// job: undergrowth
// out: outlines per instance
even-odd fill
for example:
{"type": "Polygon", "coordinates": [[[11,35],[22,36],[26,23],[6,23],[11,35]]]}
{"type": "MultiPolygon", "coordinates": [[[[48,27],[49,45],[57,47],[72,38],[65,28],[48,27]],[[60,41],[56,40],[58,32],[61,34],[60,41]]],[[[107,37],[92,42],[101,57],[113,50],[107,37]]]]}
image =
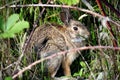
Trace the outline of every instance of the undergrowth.
{"type": "MultiPolygon", "coordinates": [[[[43,9],[45,7],[21,7],[11,8],[4,5],[6,5],[11,6],[9,5],[15,4],[19,4],[23,5],[28,4],[36,4],[40,2],[45,3],[48,1],[46,0],[32,0],[31,2],[27,0],[18,0],[14,1],[12,0],[6,1],[0,1],[0,11],[1,11],[0,16],[0,80],[12,80],[12,76],[17,73],[16,69],[16,65],[12,63],[17,61],[19,57],[22,53],[22,48],[27,39],[28,39],[31,32],[34,28],[33,25],[36,20],[37,22],[38,27],[39,26],[48,22],[56,23],[59,24],[63,24],[61,23],[59,15],[61,8],[56,7],[52,8],[50,7],[46,7],[44,12],[43,12],[41,17],[38,19],[40,13],[43,9]],[[13,25],[17,24],[20,21],[24,21],[22,24],[24,24],[24,22],[26,22],[28,26],[28,22],[30,26],[28,29],[28,27],[24,27],[17,32],[13,32],[18,30],[18,28],[10,32],[8,28],[8,30],[2,29],[1,24],[6,25],[8,20],[11,15],[19,15],[19,20],[16,20],[16,21],[13,25]],[[3,8],[1,7],[6,6],[3,8]],[[11,35],[9,34],[12,33],[11,35]]],[[[77,58],[71,66],[72,74],[72,76],[76,77],[79,76],[82,78],[92,80],[119,80],[120,78],[120,50],[110,49],[103,49],[100,48],[96,49],[91,49],[82,51],[82,55],[85,59],[85,60],[80,56],[77,58]],[[85,64],[87,63],[88,65],[85,64]]],[[[120,47],[120,26],[117,26],[112,23],[110,23],[111,27],[112,30],[114,35],[112,37],[110,30],[106,27],[108,26],[104,25],[105,21],[95,17],[89,14],[76,10],[72,9],[71,13],[75,19],[81,21],[88,28],[90,32],[90,37],[88,41],[87,39],[87,46],[105,46],[120,47]],[[113,46],[114,40],[117,42],[117,46],[113,46]],[[86,15],[86,16],[79,20],[79,19],[83,14],[86,15]]],[[[19,76],[19,80],[40,80],[42,73],[40,73],[44,71],[44,67],[38,64],[34,66],[29,70],[25,71],[22,75],[19,76]]],[[[103,6],[105,13],[106,11],[107,16],[119,23],[120,23],[120,18],[104,4],[101,5],[103,6]]],[[[17,70],[21,70],[25,67],[29,65],[26,56],[23,56],[23,57],[19,65],[19,67],[17,67],[17,70]]],[[[110,1],[112,0],[106,0],[118,11],[120,11],[120,1],[118,0],[110,1]]],[[[101,14],[101,11],[95,1],[89,1],[89,5],[90,3],[94,9],[94,12],[101,14]]],[[[72,2],[71,2],[67,4],[67,2],[63,0],[59,1],[59,0],[52,1],[54,2],[49,4],[61,4],[65,3],[68,5],[72,5],[72,2]]],[[[81,8],[88,9],[84,3],[80,0],[75,7],[76,6],[81,8]]],[[[64,76],[61,67],[56,76],[64,76]]],[[[33,60],[31,60],[32,62],[36,61],[36,57],[37,56],[33,55],[33,60]]],[[[44,80],[48,80],[49,78],[44,77],[44,80]]],[[[12,28],[14,28],[14,26],[7,25],[11,27],[12,28]]],[[[73,4],[76,4],[74,1],[73,4]]],[[[20,27],[21,24],[19,24],[20,28],[21,26],[20,27]]],[[[23,25],[23,26],[27,26],[25,25],[23,25]]]]}

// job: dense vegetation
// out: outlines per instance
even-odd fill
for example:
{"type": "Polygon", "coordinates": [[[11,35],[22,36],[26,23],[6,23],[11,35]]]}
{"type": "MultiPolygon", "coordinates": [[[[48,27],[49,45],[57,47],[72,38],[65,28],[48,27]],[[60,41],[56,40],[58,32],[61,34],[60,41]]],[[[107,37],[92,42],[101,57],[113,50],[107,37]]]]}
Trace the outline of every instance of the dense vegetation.
{"type": "MultiPolygon", "coordinates": [[[[41,7],[41,5],[35,5],[40,3],[44,4],[59,5],[61,5],[65,4],[69,6],[73,6],[84,9],[91,11],[93,12],[88,12],[81,10],[83,11],[74,8],[74,7],[71,9],[71,13],[73,17],[77,20],[81,21],[85,26],[87,26],[91,34],[89,40],[87,41],[89,48],[85,48],[88,50],[84,50],[82,51],[83,55],[76,59],[71,67],[73,77],[74,76],[79,76],[86,79],[93,80],[98,80],[96,79],[105,80],[119,80],[120,78],[120,11],[120,1],[118,0],[95,0],[97,1],[87,0],[89,2],[86,2],[86,0],[33,0],[0,0],[0,80],[4,79],[8,80],[12,80],[13,76],[16,72],[17,73],[16,69],[20,71],[25,67],[29,65],[25,55],[23,55],[20,59],[21,54],[24,54],[23,49],[25,41],[27,43],[26,39],[27,40],[29,40],[29,36],[35,28],[39,26],[48,22],[54,22],[52,23],[62,24],[62,23],[59,16],[61,9],[59,6],[53,7],[48,6],[46,7],[41,7]],[[99,16],[95,15],[95,13],[100,13],[97,15],[102,14],[99,16]],[[92,46],[98,46],[93,48],[92,46]],[[13,5],[17,5],[18,6],[13,6],[13,5]],[[108,17],[103,17],[103,16],[107,16],[108,17]],[[105,47],[100,47],[100,46],[104,46],[105,47]],[[30,4],[32,5],[27,5],[30,4]],[[22,5],[24,6],[19,6],[22,5]]],[[[21,80],[39,80],[40,76],[39,71],[39,67],[38,69],[39,64],[36,64],[36,65],[31,68],[35,69],[34,73],[30,68],[30,70],[26,70],[19,78],[21,80]],[[32,74],[32,76],[29,75],[32,74]]],[[[59,76],[63,74],[59,71],[57,75],[59,76]]]]}

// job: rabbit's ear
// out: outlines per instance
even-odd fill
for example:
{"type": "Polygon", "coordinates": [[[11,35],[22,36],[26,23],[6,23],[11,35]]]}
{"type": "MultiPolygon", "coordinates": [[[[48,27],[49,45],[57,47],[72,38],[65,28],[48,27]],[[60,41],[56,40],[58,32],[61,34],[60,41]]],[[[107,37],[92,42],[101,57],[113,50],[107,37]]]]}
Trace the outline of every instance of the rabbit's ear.
{"type": "Polygon", "coordinates": [[[68,25],[71,18],[72,18],[70,14],[69,8],[62,8],[62,10],[60,14],[61,21],[66,25],[68,25]]]}

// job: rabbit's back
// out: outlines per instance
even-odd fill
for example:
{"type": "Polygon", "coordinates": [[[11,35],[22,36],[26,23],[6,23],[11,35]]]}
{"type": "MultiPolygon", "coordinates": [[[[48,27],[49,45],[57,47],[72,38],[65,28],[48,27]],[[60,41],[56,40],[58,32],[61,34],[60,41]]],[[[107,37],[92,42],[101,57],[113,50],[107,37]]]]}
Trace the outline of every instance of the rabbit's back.
{"type": "Polygon", "coordinates": [[[31,38],[31,42],[30,40],[31,47],[36,46],[36,45],[40,47],[42,45],[47,42],[48,43],[47,41],[51,42],[51,44],[53,44],[61,46],[61,48],[65,46],[62,44],[66,44],[64,39],[64,35],[63,37],[64,34],[61,33],[64,33],[65,28],[64,30],[63,26],[55,24],[46,24],[44,25],[43,25],[37,28],[34,32],[32,37],[31,38]]]}

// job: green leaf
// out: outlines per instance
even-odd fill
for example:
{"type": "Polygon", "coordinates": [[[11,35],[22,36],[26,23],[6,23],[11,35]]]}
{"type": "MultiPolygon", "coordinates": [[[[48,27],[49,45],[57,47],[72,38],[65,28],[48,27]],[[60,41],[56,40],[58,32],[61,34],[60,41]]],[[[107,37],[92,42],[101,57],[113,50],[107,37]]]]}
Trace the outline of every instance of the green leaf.
{"type": "Polygon", "coordinates": [[[34,3],[38,3],[38,0],[33,0],[34,3]]]}
{"type": "Polygon", "coordinates": [[[79,3],[79,0],[60,0],[60,2],[64,3],[62,4],[70,5],[74,5],[79,3]]]}
{"type": "Polygon", "coordinates": [[[20,21],[18,22],[9,30],[5,32],[0,34],[0,38],[13,38],[15,35],[15,33],[19,33],[21,31],[26,28],[29,28],[29,23],[26,21],[20,21]]]}
{"type": "Polygon", "coordinates": [[[81,64],[80,65],[84,68],[86,67],[86,65],[83,61],[79,63],[81,64]]]}
{"type": "Polygon", "coordinates": [[[74,73],[73,76],[79,76],[79,73],[74,73]]]}
{"type": "Polygon", "coordinates": [[[18,33],[24,29],[27,28],[29,28],[29,23],[26,21],[20,21],[14,25],[8,32],[11,33],[18,33]]]}
{"type": "Polygon", "coordinates": [[[12,80],[12,77],[6,77],[5,80],[12,80]]]}
{"type": "Polygon", "coordinates": [[[79,76],[82,76],[83,74],[84,69],[82,68],[79,73],[79,76]]]}
{"type": "Polygon", "coordinates": [[[13,33],[5,32],[0,34],[0,39],[3,38],[12,38],[16,35],[13,33]]]}
{"type": "Polygon", "coordinates": [[[11,27],[12,29],[12,27],[19,19],[19,15],[18,14],[14,14],[10,16],[7,21],[6,26],[6,30],[5,31],[9,30],[11,27]]]}
{"type": "Polygon", "coordinates": [[[34,10],[33,6],[32,8],[31,6],[29,12],[31,15],[34,10]]]}

